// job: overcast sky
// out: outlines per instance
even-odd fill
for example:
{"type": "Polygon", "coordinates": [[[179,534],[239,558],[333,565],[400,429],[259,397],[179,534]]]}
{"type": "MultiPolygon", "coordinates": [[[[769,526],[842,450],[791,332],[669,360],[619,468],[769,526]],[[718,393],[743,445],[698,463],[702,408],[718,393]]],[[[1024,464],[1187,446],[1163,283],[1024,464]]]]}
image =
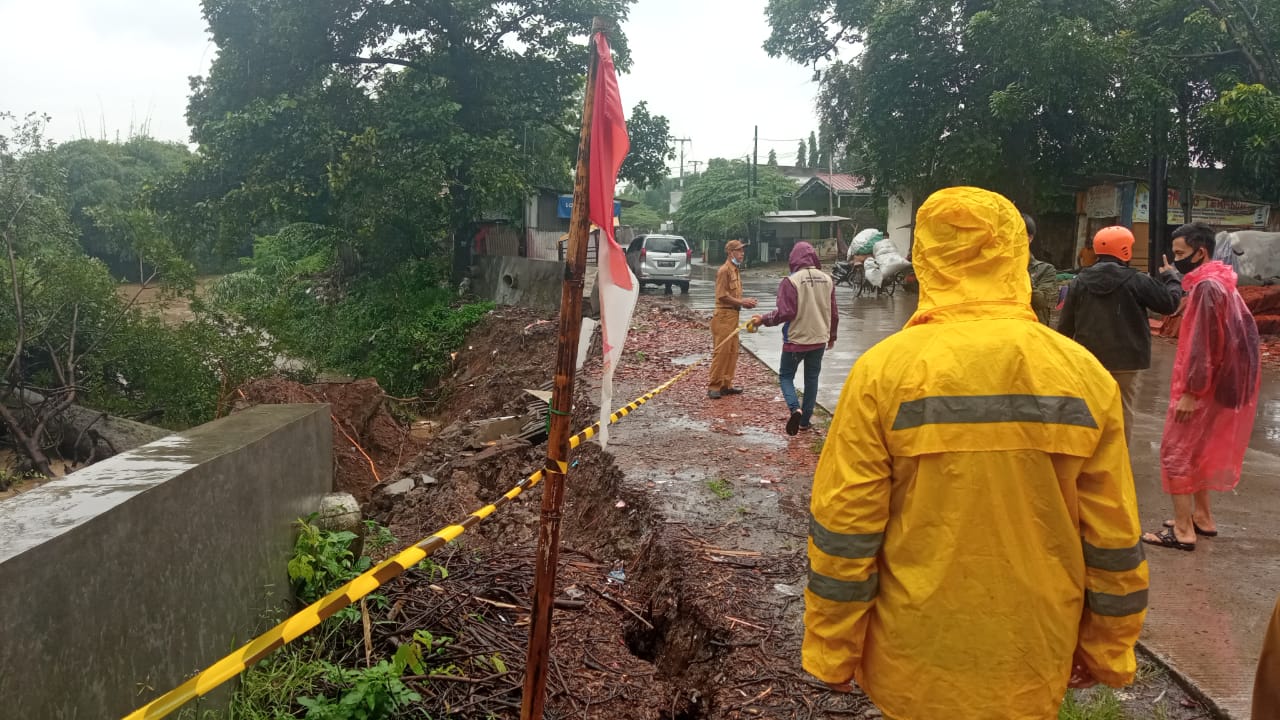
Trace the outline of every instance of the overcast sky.
{"type": "MultiPolygon", "coordinates": [[[[188,77],[205,73],[217,49],[208,39],[198,0],[0,0],[0,109],[18,113],[38,111],[54,116],[48,132],[57,141],[85,137],[125,137],[145,125],[153,137],[186,142],[190,138],[184,115],[189,88],[188,77]]],[[[628,111],[638,101],[647,99],[651,111],[669,117],[673,134],[693,140],[685,146],[685,161],[746,155],[752,148],[753,125],[760,125],[760,162],[775,148],[783,165],[793,161],[798,140],[816,128],[812,71],[783,59],[770,59],[760,47],[770,31],[763,13],[766,0],[638,0],[625,27],[634,57],[632,72],[620,77],[621,96],[628,111]]]]}

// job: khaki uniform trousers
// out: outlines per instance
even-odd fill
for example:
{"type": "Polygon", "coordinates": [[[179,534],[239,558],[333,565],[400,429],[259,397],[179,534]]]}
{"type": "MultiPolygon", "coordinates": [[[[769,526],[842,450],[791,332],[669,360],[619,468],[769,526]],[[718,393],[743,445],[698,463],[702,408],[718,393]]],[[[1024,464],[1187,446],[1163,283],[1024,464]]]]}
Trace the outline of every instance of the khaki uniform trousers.
{"type": "Polygon", "coordinates": [[[710,371],[709,390],[721,390],[732,387],[740,348],[739,338],[734,333],[739,323],[739,310],[717,308],[710,324],[714,351],[710,371]],[[731,338],[726,342],[726,338],[731,338]]]}

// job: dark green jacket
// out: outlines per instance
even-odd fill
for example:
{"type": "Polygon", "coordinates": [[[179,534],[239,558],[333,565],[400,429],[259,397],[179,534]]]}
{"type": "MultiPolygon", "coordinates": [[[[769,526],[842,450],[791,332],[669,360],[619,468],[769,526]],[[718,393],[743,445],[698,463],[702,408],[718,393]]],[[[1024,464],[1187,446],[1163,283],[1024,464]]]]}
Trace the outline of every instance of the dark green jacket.
{"type": "Polygon", "coordinates": [[[1057,270],[1052,264],[1038,260],[1033,257],[1028,268],[1031,279],[1032,289],[1032,307],[1041,323],[1046,325],[1050,325],[1050,313],[1057,303],[1059,292],[1057,278],[1057,270]]]}

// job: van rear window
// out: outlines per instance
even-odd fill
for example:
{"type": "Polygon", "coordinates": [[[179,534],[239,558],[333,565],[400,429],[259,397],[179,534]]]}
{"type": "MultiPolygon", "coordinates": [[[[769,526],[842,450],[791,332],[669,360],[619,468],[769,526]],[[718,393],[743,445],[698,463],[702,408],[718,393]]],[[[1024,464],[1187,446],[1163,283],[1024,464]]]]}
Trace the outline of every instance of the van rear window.
{"type": "Polygon", "coordinates": [[[688,246],[683,238],[665,238],[651,237],[646,240],[646,249],[651,252],[670,253],[684,253],[688,251],[688,246]]]}

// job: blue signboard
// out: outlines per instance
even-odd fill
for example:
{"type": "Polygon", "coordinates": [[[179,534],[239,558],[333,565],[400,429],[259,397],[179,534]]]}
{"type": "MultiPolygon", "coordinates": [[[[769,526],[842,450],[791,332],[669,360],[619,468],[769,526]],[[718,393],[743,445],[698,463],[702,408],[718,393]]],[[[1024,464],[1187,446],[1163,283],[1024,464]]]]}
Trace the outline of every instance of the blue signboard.
{"type": "MultiPolygon", "coordinates": [[[[561,195],[558,197],[557,210],[557,214],[559,218],[571,218],[573,203],[573,195],[561,195]]],[[[620,219],[621,205],[620,201],[615,201],[613,214],[620,219]]]]}

